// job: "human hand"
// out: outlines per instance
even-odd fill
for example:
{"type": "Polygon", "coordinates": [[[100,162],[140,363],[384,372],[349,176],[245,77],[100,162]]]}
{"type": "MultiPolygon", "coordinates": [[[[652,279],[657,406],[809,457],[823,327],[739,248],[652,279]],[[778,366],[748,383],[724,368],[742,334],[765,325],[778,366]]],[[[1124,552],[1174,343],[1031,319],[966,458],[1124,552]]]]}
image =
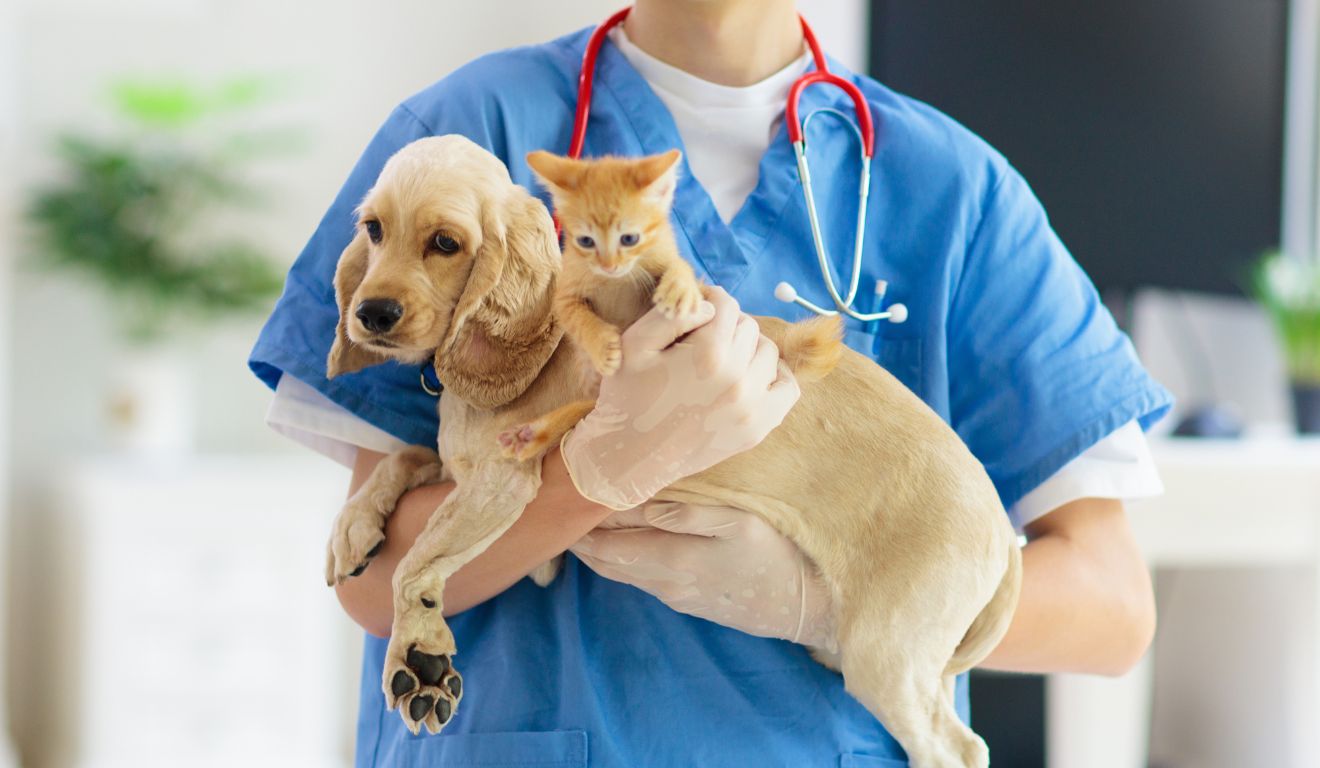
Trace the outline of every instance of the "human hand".
{"type": "Polygon", "coordinates": [[[654,308],[622,333],[623,362],[616,374],[603,378],[596,406],[562,441],[562,455],[577,488],[584,497],[616,510],[633,508],[677,480],[695,474],[759,443],[786,415],[800,394],[796,380],[779,358],[777,346],[761,333],[754,319],[740,311],[735,300],[720,288],[713,288],[696,313],[671,317],[654,308]]]}
{"type": "Polygon", "coordinates": [[[570,548],[575,555],[601,576],[637,587],[653,595],[673,609],[755,635],[783,639],[833,653],[838,652],[834,611],[830,590],[814,565],[796,546],[757,515],[735,508],[657,502],[613,515],[570,548]]]}

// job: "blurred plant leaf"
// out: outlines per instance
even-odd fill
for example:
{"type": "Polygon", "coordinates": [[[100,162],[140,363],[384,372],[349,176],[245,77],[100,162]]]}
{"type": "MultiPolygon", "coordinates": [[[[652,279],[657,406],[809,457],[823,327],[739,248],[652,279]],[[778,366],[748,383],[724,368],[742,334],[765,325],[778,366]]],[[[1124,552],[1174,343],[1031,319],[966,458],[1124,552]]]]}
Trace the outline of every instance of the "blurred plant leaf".
{"type": "Polygon", "coordinates": [[[114,139],[69,134],[60,138],[54,150],[64,170],[59,179],[33,192],[28,203],[28,219],[34,224],[39,244],[30,263],[43,268],[77,272],[94,279],[116,297],[127,335],[144,341],[172,331],[183,317],[210,318],[262,309],[279,291],[283,277],[264,253],[242,241],[202,237],[205,221],[217,214],[256,206],[265,197],[244,181],[245,166],[262,153],[287,152],[297,145],[288,130],[228,132],[191,125],[205,115],[249,109],[267,100],[272,91],[258,78],[232,79],[210,90],[179,82],[119,81],[110,90],[126,126],[114,139]]]}
{"type": "Polygon", "coordinates": [[[1271,319],[1281,343],[1289,375],[1293,382],[1309,386],[1320,386],[1320,261],[1305,261],[1277,252],[1263,254],[1253,267],[1250,284],[1252,293],[1271,319]]]}
{"type": "Polygon", "coordinates": [[[195,120],[205,112],[205,107],[200,95],[192,89],[180,83],[148,83],[133,81],[123,81],[112,86],[111,95],[115,104],[124,115],[149,125],[178,126],[195,120]]]}
{"type": "Polygon", "coordinates": [[[179,79],[123,78],[111,84],[109,94],[112,102],[122,116],[147,126],[162,128],[178,128],[207,117],[226,113],[246,111],[274,100],[280,89],[268,78],[254,76],[232,77],[208,89],[179,79]]]}

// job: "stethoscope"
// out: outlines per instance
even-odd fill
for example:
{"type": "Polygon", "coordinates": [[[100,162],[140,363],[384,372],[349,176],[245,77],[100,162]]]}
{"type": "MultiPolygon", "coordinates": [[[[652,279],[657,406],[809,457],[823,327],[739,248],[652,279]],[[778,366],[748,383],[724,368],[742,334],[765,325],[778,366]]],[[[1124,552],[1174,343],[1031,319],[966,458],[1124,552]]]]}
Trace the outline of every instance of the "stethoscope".
{"type": "MultiPolygon", "coordinates": [[[[815,70],[797,79],[791,87],[786,108],[787,133],[794,149],[805,204],[821,274],[836,309],[826,309],[799,296],[795,288],[787,282],[779,282],[773,294],[781,301],[794,303],[820,315],[837,315],[841,313],[864,322],[886,319],[893,323],[903,323],[909,315],[906,306],[900,303],[891,304],[887,310],[874,313],[862,313],[852,308],[859,287],[871,164],[874,148],[874,131],[869,108],[860,91],[854,84],[830,72],[824,55],[812,30],[805,20],[799,16],[804,37],[814,60],[815,70]],[[860,151],[859,197],[852,269],[847,295],[841,296],[835,286],[813,196],[807,155],[806,132],[811,119],[821,113],[832,115],[848,126],[857,138],[860,151]],[[799,122],[798,109],[801,94],[807,87],[817,83],[829,83],[841,89],[852,99],[856,118],[855,124],[837,109],[822,108],[809,113],[805,119],[799,122]]],[[[626,18],[632,8],[624,8],[611,16],[594,30],[587,44],[578,79],[578,92],[572,137],[568,156],[575,159],[580,157],[584,145],[597,57],[608,32],[626,18]]],[[[887,287],[887,281],[879,280],[874,287],[878,303],[882,303],[887,287]]]]}

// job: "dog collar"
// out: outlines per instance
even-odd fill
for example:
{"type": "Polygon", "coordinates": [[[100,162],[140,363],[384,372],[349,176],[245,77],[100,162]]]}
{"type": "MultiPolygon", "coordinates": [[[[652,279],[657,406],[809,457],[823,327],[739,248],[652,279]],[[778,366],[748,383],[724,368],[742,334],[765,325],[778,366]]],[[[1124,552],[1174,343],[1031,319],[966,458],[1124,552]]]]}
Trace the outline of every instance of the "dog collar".
{"type": "Polygon", "coordinates": [[[443,389],[443,385],[440,381],[434,367],[434,363],[428,363],[420,369],[420,381],[422,389],[433,397],[439,397],[443,389]]]}

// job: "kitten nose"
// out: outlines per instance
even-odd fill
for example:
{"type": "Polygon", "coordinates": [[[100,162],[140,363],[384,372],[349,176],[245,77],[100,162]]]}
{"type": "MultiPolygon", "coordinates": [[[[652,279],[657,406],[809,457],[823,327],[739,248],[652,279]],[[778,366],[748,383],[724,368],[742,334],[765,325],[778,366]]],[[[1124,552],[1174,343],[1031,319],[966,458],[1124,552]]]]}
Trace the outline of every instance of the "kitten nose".
{"type": "Polygon", "coordinates": [[[355,311],[356,316],[367,330],[374,333],[385,333],[395,326],[403,314],[403,307],[396,301],[389,299],[369,299],[360,303],[355,311]]]}
{"type": "Polygon", "coordinates": [[[630,262],[624,259],[617,259],[613,258],[608,254],[604,254],[605,258],[598,259],[598,265],[601,271],[606,274],[612,276],[617,276],[625,273],[631,266],[630,262]]]}

